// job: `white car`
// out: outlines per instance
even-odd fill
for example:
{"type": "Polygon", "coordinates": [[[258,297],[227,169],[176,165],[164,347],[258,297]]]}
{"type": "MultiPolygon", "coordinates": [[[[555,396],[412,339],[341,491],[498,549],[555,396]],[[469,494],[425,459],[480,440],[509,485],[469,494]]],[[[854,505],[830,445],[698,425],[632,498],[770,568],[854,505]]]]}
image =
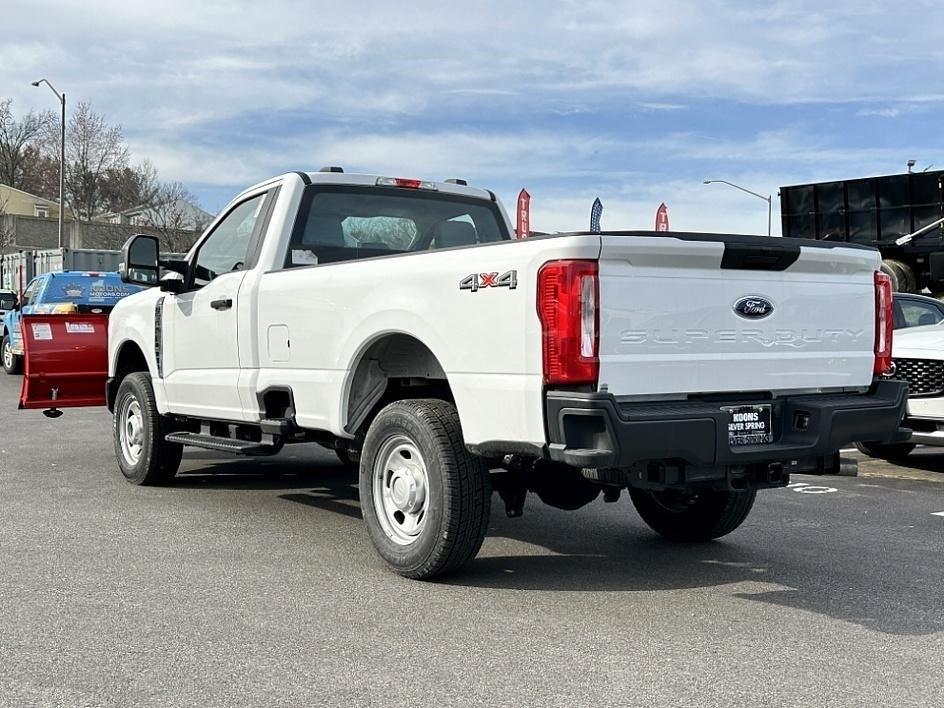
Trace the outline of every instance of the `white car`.
{"type": "Polygon", "coordinates": [[[349,174],[331,167],[318,173],[289,173],[246,190],[219,215],[183,261],[158,263],[157,238],[137,235],[124,246],[125,281],[155,286],[119,301],[105,327],[104,316],[25,318],[29,376],[21,405],[59,414],[62,406],[106,404],[114,411],[114,442],[119,469],[132,484],[170,483],[187,445],[247,455],[275,454],[285,443],[318,442],[359,463],[361,506],[369,535],[382,559],[405,577],[426,578],[456,569],[474,557],[487,530],[492,488],[500,492],[510,516],[521,515],[527,491],[558,508],[575,509],[601,496],[615,502],[627,488],[636,510],[654,530],[676,541],[703,541],[730,533],[748,516],[756,490],[786,486],[791,472],[838,473],[840,447],[860,439],[890,443],[900,440],[906,386],[876,377],[891,367],[892,292],[877,251],[853,245],[733,235],[638,232],[576,233],[514,240],[511,223],[492,192],[456,180],[443,182],[349,174]]]}
{"type": "Polygon", "coordinates": [[[912,430],[910,440],[894,444],[857,443],[859,450],[871,456],[886,459],[899,459],[905,457],[918,445],[944,446],[944,323],[904,329],[895,331],[894,354],[895,369],[892,378],[908,383],[909,390],[906,416],[903,425],[912,430]]]}

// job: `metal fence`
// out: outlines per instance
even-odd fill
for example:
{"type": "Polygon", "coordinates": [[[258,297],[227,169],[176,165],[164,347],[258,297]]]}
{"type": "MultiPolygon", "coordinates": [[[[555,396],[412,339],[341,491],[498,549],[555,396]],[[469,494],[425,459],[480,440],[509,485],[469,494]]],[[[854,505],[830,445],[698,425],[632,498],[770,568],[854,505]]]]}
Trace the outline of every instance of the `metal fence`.
{"type": "MultiPolygon", "coordinates": [[[[111,272],[117,271],[122,259],[121,250],[95,249],[65,249],[26,250],[13,253],[0,255],[0,288],[20,291],[33,277],[49,272],[55,272],[67,270],[76,271],[111,272]]],[[[172,259],[183,259],[185,254],[165,253],[160,257],[172,259]]]]}

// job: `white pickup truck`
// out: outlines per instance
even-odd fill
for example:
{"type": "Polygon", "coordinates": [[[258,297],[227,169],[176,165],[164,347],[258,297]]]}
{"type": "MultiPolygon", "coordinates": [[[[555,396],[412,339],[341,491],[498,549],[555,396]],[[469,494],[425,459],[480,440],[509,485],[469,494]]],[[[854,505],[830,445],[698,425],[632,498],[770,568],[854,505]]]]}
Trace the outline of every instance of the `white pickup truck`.
{"type": "Polygon", "coordinates": [[[159,262],[156,238],[139,234],[125,245],[125,281],[156,286],[118,302],[110,318],[106,345],[102,315],[26,317],[27,368],[21,406],[57,410],[72,405],[107,404],[114,413],[114,442],[119,468],[133,484],[167,483],[177,473],[184,445],[248,455],[272,455],[286,443],[319,442],[358,464],[362,511],[370,537],[383,560],[404,577],[427,578],[459,568],[476,555],[486,533],[492,489],[499,492],[510,516],[520,515],[528,490],[558,508],[575,509],[600,496],[615,502],[625,488],[644,521],[664,537],[697,542],[728,534],[747,518],[757,489],[785,486],[791,472],[835,474],[839,447],[859,440],[892,445],[908,435],[899,427],[906,398],[906,385],[882,377],[891,367],[891,290],[876,250],[824,242],[686,233],[620,232],[562,234],[517,240],[495,194],[455,180],[440,182],[348,174],[329,167],[317,173],[290,173],[245,190],[222,212],[183,261],[159,262]]]}

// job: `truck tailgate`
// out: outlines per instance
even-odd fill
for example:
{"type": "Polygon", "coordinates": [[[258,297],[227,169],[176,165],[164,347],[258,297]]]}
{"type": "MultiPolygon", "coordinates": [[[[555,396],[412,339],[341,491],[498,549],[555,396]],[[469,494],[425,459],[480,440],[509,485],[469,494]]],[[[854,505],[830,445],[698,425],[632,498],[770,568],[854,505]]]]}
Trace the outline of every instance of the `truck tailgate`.
{"type": "Polygon", "coordinates": [[[881,262],[877,250],[807,246],[772,238],[703,235],[649,236],[605,234],[601,236],[600,274],[600,384],[616,395],[663,395],[723,392],[779,392],[869,386],[873,377],[875,317],[874,273],[881,262]]]}

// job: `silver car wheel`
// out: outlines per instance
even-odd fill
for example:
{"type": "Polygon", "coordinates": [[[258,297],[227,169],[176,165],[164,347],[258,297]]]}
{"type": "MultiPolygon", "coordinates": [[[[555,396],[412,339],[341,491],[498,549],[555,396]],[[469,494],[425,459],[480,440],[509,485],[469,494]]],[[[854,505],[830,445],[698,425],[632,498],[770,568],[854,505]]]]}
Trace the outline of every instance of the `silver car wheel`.
{"type": "Polygon", "coordinates": [[[415,443],[404,435],[396,435],[385,441],[377,455],[373,473],[373,501],[378,520],[386,535],[398,545],[409,545],[415,542],[424,529],[429,502],[429,486],[426,465],[415,443]]]}
{"type": "Polygon", "coordinates": [[[3,349],[2,353],[3,365],[8,369],[12,369],[14,364],[14,355],[8,338],[5,338],[3,344],[3,349]]]}
{"type": "Polygon", "coordinates": [[[117,427],[123,456],[130,467],[137,464],[142,452],[144,440],[144,418],[142,414],[141,407],[136,397],[129,395],[123,399],[118,413],[119,423],[117,427]]]}

